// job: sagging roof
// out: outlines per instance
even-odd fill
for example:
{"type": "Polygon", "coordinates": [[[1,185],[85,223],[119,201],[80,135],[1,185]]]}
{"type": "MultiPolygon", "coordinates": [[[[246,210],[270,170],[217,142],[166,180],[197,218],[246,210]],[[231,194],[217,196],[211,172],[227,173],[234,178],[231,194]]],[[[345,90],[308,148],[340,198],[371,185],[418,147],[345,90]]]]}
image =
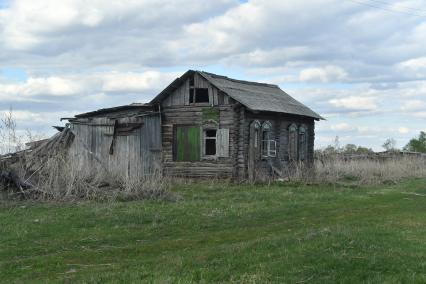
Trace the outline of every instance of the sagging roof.
{"type": "Polygon", "coordinates": [[[131,103],[133,104],[119,106],[108,108],[104,108],[93,111],[80,114],[74,116],[76,117],[72,118],[62,118],[64,119],[85,118],[102,115],[110,113],[125,111],[134,110],[142,110],[140,111],[152,110],[154,106],[150,104],[135,103],[131,103]]]}
{"type": "Polygon", "coordinates": [[[202,71],[189,70],[182,76],[174,81],[150,102],[152,104],[160,102],[168,95],[181,85],[188,77],[197,73],[208,81],[214,86],[228,95],[232,98],[245,106],[252,111],[266,111],[292,114],[310,117],[319,120],[324,119],[318,114],[283,91],[277,85],[253,82],[234,79],[228,77],[202,71]]]}

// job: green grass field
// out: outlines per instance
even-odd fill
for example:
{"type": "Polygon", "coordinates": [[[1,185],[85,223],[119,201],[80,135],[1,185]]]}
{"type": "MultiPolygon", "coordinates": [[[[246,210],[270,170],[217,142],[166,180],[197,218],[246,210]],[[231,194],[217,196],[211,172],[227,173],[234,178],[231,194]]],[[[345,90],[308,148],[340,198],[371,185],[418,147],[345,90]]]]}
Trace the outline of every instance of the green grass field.
{"type": "Polygon", "coordinates": [[[416,179],[393,185],[373,187],[279,184],[268,186],[192,185],[176,187],[172,190],[181,197],[175,202],[144,201],[105,203],[87,202],[78,204],[38,203],[0,201],[0,280],[4,283],[65,283],[109,283],[147,282],[152,283],[204,283],[208,282],[253,283],[360,283],[402,283],[426,283],[426,180],[416,179]]]}

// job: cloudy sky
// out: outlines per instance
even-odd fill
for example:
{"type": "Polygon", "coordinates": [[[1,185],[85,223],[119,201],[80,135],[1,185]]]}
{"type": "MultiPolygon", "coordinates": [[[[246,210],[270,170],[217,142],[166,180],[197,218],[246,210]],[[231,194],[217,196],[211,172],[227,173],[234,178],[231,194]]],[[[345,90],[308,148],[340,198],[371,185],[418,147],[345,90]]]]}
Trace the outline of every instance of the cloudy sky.
{"type": "Polygon", "coordinates": [[[401,147],[421,130],[426,130],[426,3],[422,0],[255,0],[251,1],[223,0],[206,1],[194,0],[122,0],[118,1],[96,0],[0,0],[0,112],[13,108],[19,128],[51,134],[50,125],[59,125],[59,118],[99,108],[148,101],[174,79],[188,69],[200,69],[236,78],[279,84],[281,88],[328,119],[317,124],[316,147],[332,144],[335,136],[339,135],[341,144],[354,143],[380,150],[385,139],[391,137],[397,140],[397,146],[401,147]]]}

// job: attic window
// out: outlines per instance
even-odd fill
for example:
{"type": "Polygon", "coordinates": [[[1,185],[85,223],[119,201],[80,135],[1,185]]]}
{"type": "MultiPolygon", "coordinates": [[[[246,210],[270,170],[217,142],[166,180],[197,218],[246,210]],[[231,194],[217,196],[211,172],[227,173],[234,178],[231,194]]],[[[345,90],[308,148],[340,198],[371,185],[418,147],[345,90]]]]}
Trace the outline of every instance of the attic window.
{"type": "Polygon", "coordinates": [[[190,92],[189,100],[190,104],[195,103],[209,103],[209,97],[208,88],[190,88],[189,92],[190,92]]]}

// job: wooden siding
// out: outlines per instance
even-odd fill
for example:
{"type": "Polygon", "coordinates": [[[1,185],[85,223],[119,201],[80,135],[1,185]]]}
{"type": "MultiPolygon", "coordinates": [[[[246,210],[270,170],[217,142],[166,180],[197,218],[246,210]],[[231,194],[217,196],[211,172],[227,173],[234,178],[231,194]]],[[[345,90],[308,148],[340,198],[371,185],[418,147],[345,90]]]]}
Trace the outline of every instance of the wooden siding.
{"type": "Polygon", "coordinates": [[[106,117],[98,117],[87,119],[79,119],[71,123],[71,129],[76,136],[74,142],[71,146],[70,153],[71,159],[78,167],[89,171],[105,169],[111,174],[128,177],[130,176],[135,177],[152,174],[153,172],[161,170],[161,148],[160,117],[157,115],[151,115],[140,117],[130,117],[117,119],[119,123],[142,123],[142,126],[132,131],[126,135],[117,135],[112,155],[110,149],[114,131],[114,120],[106,117]]]}

